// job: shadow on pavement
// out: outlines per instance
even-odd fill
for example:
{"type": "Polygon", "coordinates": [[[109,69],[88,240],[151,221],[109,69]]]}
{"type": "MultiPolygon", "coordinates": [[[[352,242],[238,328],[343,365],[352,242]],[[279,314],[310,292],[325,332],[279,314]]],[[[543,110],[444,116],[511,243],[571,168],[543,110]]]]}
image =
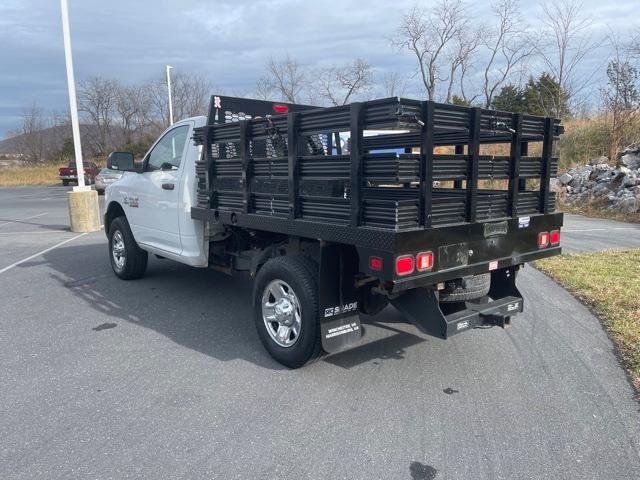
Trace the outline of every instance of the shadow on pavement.
{"type": "Polygon", "coordinates": [[[39,223],[35,222],[31,222],[20,220],[14,220],[7,218],[0,218],[0,223],[6,222],[11,224],[26,225],[34,226],[38,227],[42,229],[51,230],[56,230],[69,232],[70,230],[69,225],[57,224],[52,225],[39,223]]]}
{"type": "MultiPolygon", "coordinates": [[[[391,336],[365,343],[344,352],[334,355],[326,357],[324,361],[346,369],[365,363],[372,362],[376,364],[378,360],[399,360],[404,358],[407,348],[427,340],[418,336],[386,325],[389,317],[396,317],[393,315],[388,315],[390,307],[379,315],[373,318],[376,319],[384,315],[384,324],[371,319],[367,322],[367,317],[361,316],[362,321],[370,325],[374,325],[380,328],[394,332],[391,336]]],[[[366,342],[366,330],[362,338],[366,342]]],[[[364,331],[367,326],[363,326],[364,331]]]]}
{"type": "MultiPolygon", "coordinates": [[[[21,268],[45,264],[56,272],[50,274],[62,287],[70,290],[101,316],[95,319],[87,314],[87,329],[94,329],[101,324],[121,320],[151,329],[186,347],[223,361],[242,359],[268,369],[284,369],[267,354],[260,342],[254,326],[251,302],[252,294],[252,281],[244,276],[231,277],[216,271],[188,267],[168,260],[159,260],[150,255],[148,271],[143,279],[128,282],[117,279],[113,274],[108,259],[106,243],[83,244],[55,249],[43,255],[44,261],[22,263],[21,268]]],[[[324,358],[328,362],[344,369],[377,359],[382,360],[403,358],[405,349],[425,340],[419,337],[380,323],[379,315],[372,319],[371,325],[394,331],[393,335],[367,343],[348,351],[324,358]]],[[[400,315],[389,314],[383,314],[385,323],[399,321],[400,315]]]]}

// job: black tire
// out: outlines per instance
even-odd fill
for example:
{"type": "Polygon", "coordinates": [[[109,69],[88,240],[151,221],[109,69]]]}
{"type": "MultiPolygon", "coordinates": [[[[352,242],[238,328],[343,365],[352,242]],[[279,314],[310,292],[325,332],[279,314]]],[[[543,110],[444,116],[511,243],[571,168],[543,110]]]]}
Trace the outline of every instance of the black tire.
{"type": "Polygon", "coordinates": [[[488,294],[491,283],[491,273],[483,273],[454,280],[445,283],[445,289],[440,291],[439,298],[440,302],[460,302],[478,299],[488,294]]]}
{"type": "MultiPolygon", "coordinates": [[[[322,353],[318,306],[318,266],[314,261],[305,256],[294,255],[274,258],[268,261],[259,271],[255,280],[253,298],[254,318],[257,331],[261,341],[267,351],[276,361],[289,368],[299,368],[317,358],[322,353]],[[299,334],[293,344],[289,346],[280,346],[269,332],[262,312],[263,296],[267,288],[272,282],[277,280],[285,282],[293,291],[299,303],[301,320],[299,334]]],[[[274,320],[271,325],[278,325],[274,320]]]]}
{"type": "Polygon", "coordinates": [[[69,185],[69,181],[67,180],[62,180],[62,184],[63,186],[67,186],[69,185]]]}
{"type": "Polygon", "coordinates": [[[96,190],[98,194],[99,195],[103,195],[105,194],[105,190],[96,189],[96,190]]]}
{"type": "Polygon", "coordinates": [[[112,220],[109,229],[109,256],[111,265],[114,272],[118,277],[125,280],[129,280],[141,278],[145,273],[148,261],[148,256],[147,252],[139,248],[134,238],[127,220],[123,215],[112,220]],[[120,266],[115,258],[114,249],[114,238],[117,239],[121,238],[124,246],[124,261],[120,266]]]}

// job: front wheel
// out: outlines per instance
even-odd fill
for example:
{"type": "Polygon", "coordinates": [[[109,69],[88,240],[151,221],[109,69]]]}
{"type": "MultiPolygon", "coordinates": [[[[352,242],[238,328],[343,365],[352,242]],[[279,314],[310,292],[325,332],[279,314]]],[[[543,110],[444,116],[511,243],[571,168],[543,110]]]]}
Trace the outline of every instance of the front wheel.
{"type": "Polygon", "coordinates": [[[278,362],[290,368],[299,368],[321,354],[321,344],[318,308],[318,265],[308,257],[295,255],[274,258],[268,261],[260,270],[256,278],[254,289],[254,314],[256,327],[261,341],[268,352],[278,362]]]}
{"type": "Polygon", "coordinates": [[[113,220],[110,225],[109,232],[109,250],[111,266],[115,274],[120,278],[125,280],[136,279],[143,276],[147,267],[148,257],[147,252],[139,248],[134,238],[128,223],[125,217],[121,216],[113,220]]]}

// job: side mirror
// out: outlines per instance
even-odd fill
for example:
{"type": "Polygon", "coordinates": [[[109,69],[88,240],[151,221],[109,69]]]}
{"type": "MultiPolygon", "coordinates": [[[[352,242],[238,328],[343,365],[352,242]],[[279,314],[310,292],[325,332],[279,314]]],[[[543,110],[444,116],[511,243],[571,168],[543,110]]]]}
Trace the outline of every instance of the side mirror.
{"type": "Polygon", "coordinates": [[[164,171],[165,170],[177,170],[177,167],[176,167],[172,164],[168,162],[164,162],[161,166],[160,169],[164,171]]]}
{"type": "Polygon", "coordinates": [[[137,171],[134,162],[134,157],[132,153],[128,152],[113,152],[108,155],[107,161],[107,168],[114,170],[121,171],[137,171]]]}

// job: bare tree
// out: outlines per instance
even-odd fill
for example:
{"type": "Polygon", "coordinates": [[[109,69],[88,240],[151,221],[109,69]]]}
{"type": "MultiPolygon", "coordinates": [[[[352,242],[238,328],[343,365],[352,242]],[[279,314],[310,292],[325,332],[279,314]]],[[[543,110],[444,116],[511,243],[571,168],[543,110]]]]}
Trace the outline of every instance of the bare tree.
{"type": "MultiPolygon", "coordinates": [[[[186,72],[179,72],[173,74],[171,83],[174,121],[193,116],[205,114],[212,88],[211,84],[202,76],[186,72]]],[[[164,76],[151,82],[146,89],[149,108],[154,118],[159,120],[163,129],[170,125],[169,116],[168,95],[166,81],[164,76]]]]}
{"type": "Polygon", "coordinates": [[[355,97],[363,93],[371,87],[372,83],[372,75],[370,65],[365,61],[357,58],[354,62],[338,67],[332,67],[319,71],[316,76],[316,80],[318,84],[318,95],[332,105],[337,106],[346,104],[355,97]]]}
{"type": "Polygon", "coordinates": [[[484,107],[489,108],[495,95],[499,89],[533,54],[536,50],[537,42],[523,27],[524,23],[520,17],[518,0],[499,0],[492,7],[493,12],[498,21],[497,27],[487,29],[484,34],[484,45],[488,52],[488,59],[483,72],[483,79],[482,92],[484,99],[484,107]]]}
{"type": "Polygon", "coordinates": [[[546,65],[546,69],[554,76],[560,87],[556,94],[554,114],[559,118],[563,117],[569,112],[563,111],[563,106],[568,102],[563,102],[559,95],[565,95],[569,102],[573,98],[591,82],[593,74],[584,74],[578,75],[578,67],[587,54],[595,48],[596,44],[592,41],[587,32],[592,22],[590,18],[581,14],[584,10],[581,2],[577,0],[567,0],[560,2],[550,2],[546,0],[541,3],[543,14],[543,21],[547,28],[544,38],[549,39],[541,45],[540,54],[546,65]]]}
{"type": "Polygon", "coordinates": [[[633,40],[626,44],[621,42],[613,35],[610,39],[614,50],[614,56],[609,62],[606,70],[608,82],[602,93],[605,107],[610,119],[611,143],[610,147],[609,158],[615,158],[616,154],[626,141],[631,141],[629,133],[633,126],[637,121],[640,114],[640,72],[635,51],[638,45],[633,40]]]}
{"type": "Polygon", "coordinates": [[[629,43],[629,52],[631,56],[637,60],[640,56],[640,27],[635,33],[629,43]]]}
{"type": "Polygon", "coordinates": [[[407,81],[401,77],[397,72],[388,72],[383,76],[382,81],[382,87],[383,87],[385,96],[390,97],[401,97],[405,95],[407,90],[407,81]]]}
{"type": "Polygon", "coordinates": [[[267,79],[266,77],[260,77],[256,83],[254,91],[254,98],[267,101],[273,100],[275,93],[273,86],[267,79]]]}
{"type": "Polygon", "coordinates": [[[33,163],[42,162],[45,158],[45,139],[43,130],[46,128],[46,124],[43,112],[43,110],[34,103],[29,107],[24,109],[22,113],[22,125],[17,133],[19,141],[18,148],[23,158],[28,162],[33,163]]]}
{"type": "Polygon", "coordinates": [[[206,112],[212,89],[211,83],[202,76],[198,74],[186,74],[177,76],[176,89],[177,101],[174,107],[174,111],[182,118],[205,114],[206,112]]]}
{"type": "Polygon", "coordinates": [[[97,154],[105,154],[111,146],[111,128],[115,110],[118,86],[117,81],[98,77],[92,77],[80,83],[80,87],[78,93],[78,100],[79,110],[84,113],[86,119],[93,127],[87,138],[91,143],[97,154]]]}
{"type": "Polygon", "coordinates": [[[262,85],[261,89],[275,92],[280,96],[281,100],[293,103],[297,103],[308,82],[307,75],[300,63],[288,55],[283,59],[277,60],[272,57],[266,64],[267,75],[259,80],[262,85]]]}
{"type": "Polygon", "coordinates": [[[465,26],[466,19],[464,5],[462,0],[442,0],[430,11],[423,10],[416,6],[407,14],[403,16],[400,25],[392,39],[392,44],[397,47],[407,49],[414,54],[418,62],[418,71],[429,100],[434,100],[440,83],[448,80],[451,76],[443,76],[443,65],[447,60],[447,50],[465,26]]]}
{"type": "Polygon", "coordinates": [[[457,76],[459,79],[460,91],[463,99],[467,101],[464,88],[465,77],[469,69],[473,62],[473,56],[477,51],[481,44],[481,40],[483,37],[481,28],[477,30],[471,29],[461,29],[456,35],[454,41],[454,47],[449,55],[449,61],[450,63],[445,102],[450,104],[453,93],[453,87],[457,76]]]}
{"type": "Polygon", "coordinates": [[[117,117],[122,134],[122,143],[117,147],[123,147],[132,144],[134,135],[141,126],[139,122],[141,117],[138,111],[141,105],[140,101],[141,97],[140,92],[138,87],[118,85],[115,94],[115,109],[117,113],[117,117]]]}

